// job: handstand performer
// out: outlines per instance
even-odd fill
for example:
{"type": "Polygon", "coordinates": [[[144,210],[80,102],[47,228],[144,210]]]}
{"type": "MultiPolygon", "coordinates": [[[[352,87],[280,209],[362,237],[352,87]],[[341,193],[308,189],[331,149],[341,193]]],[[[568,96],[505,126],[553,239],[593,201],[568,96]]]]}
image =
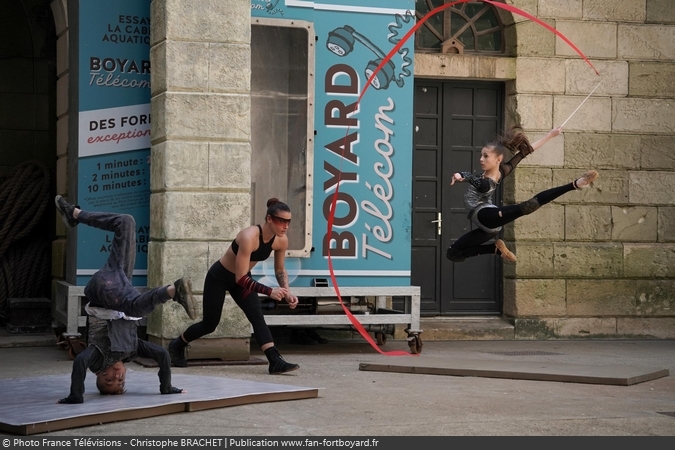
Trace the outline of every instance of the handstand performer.
{"type": "Polygon", "coordinates": [[[69,203],[58,194],[55,199],[56,207],[67,227],[72,228],[80,223],[100,229],[115,232],[109,258],[104,266],[94,274],[84,289],[84,293],[89,302],[85,307],[88,314],[88,347],[78,354],[74,360],[71,381],[70,395],[57,402],[66,404],[83,403],[87,368],[97,375],[96,385],[101,394],[123,394],[125,390],[125,380],[126,368],[124,364],[137,356],[154,359],[159,365],[160,393],[165,394],[176,394],[184,391],[171,385],[170,357],[167,350],[156,344],[138,339],[136,321],[152,312],[155,307],[172,299],[184,307],[190,318],[195,319],[195,303],[189,278],[183,277],[170,285],[157,288],[141,293],[132,286],[131,280],[136,254],[136,226],[132,216],[124,214],[86,211],[69,203]]]}
{"type": "Polygon", "coordinates": [[[481,153],[480,162],[483,173],[477,176],[467,172],[454,173],[451,184],[458,182],[468,182],[469,186],[464,197],[465,205],[469,210],[468,217],[477,228],[466,233],[448,248],[446,256],[452,261],[460,262],[469,257],[486,254],[500,254],[506,261],[515,261],[516,257],[506,246],[501,238],[490,244],[483,244],[498,235],[503,226],[525,215],[531,214],[544,205],[568,192],[589,186],[598,176],[598,171],[590,170],[577,179],[567,184],[543,191],[523,203],[498,207],[492,203],[492,196],[502,179],[509,175],[521,160],[552,138],[560,134],[561,128],[552,129],[546,136],[531,144],[519,126],[514,126],[506,133],[484,147],[481,153]],[[502,162],[507,149],[516,153],[507,163],[502,162]]]}

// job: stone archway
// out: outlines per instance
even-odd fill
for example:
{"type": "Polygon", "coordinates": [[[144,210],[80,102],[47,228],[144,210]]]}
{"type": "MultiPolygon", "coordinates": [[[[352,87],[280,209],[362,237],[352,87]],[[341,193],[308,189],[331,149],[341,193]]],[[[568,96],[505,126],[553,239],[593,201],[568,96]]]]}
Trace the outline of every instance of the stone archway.
{"type": "Polygon", "coordinates": [[[0,193],[2,206],[0,210],[0,324],[11,333],[49,331],[51,256],[51,242],[54,238],[53,221],[53,197],[56,160],[54,153],[56,131],[55,114],[56,92],[55,83],[56,47],[55,24],[48,0],[6,0],[0,14],[0,193]]]}

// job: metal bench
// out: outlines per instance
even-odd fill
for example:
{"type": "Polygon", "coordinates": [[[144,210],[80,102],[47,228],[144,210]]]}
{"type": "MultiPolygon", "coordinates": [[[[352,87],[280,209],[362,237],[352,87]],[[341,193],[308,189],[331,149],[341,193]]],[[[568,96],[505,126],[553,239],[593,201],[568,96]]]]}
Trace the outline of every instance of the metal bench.
{"type": "MultiPolygon", "coordinates": [[[[85,286],[77,286],[60,280],[56,282],[55,297],[52,307],[52,317],[56,323],[55,326],[65,326],[67,330],[61,334],[65,338],[75,338],[80,337],[79,328],[86,327],[87,321],[87,316],[83,308],[84,306],[83,299],[85,299],[84,290],[85,286]]],[[[148,287],[135,287],[141,292],[147,291],[148,287]]],[[[139,322],[144,326],[147,319],[143,318],[139,322]]]]}
{"type": "MultiPolygon", "coordinates": [[[[386,341],[386,334],[394,334],[382,326],[403,324],[407,325],[406,332],[411,353],[417,354],[421,352],[422,342],[420,336],[420,303],[421,289],[417,286],[382,286],[354,287],[339,287],[340,296],[358,321],[367,331],[374,331],[378,344],[382,346],[386,341]],[[401,313],[387,308],[387,297],[404,297],[404,311],[401,313]],[[374,302],[370,308],[363,308],[366,298],[373,298],[374,302]]],[[[314,326],[318,327],[333,326],[351,326],[351,322],[337,301],[337,296],[333,287],[291,287],[291,293],[301,299],[315,298],[316,300],[334,298],[335,314],[326,313],[302,314],[290,310],[275,314],[265,313],[265,322],[271,326],[285,325],[292,326],[314,326]]]]}
{"type": "MultiPolygon", "coordinates": [[[[358,320],[369,331],[374,331],[378,344],[383,345],[386,341],[386,334],[393,334],[385,325],[408,325],[405,330],[411,353],[419,354],[422,347],[420,323],[420,286],[373,286],[371,287],[339,287],[340,295],[358,320]],[[387,308],[387,297],[404,297],[404,311],[401,313],[387,308]],[[374,298],[372,312],[362,307],[365,298],[374,298]]],[[[65,325],[66,331],[62,334],[65,339],[75,339],[80,337],[79,328],[86,326],[86,315],[83,310],[84,286],[76,286],[63,281],[56,281],[56,297],[53,303],[52,318],[60,324],[65,325]]],[[[296,314],[289,311],[285,314],[265,314],[266,324],[272,326],[288,325],[293,326],[351,326],[349,319],[340,306],[335,314],[296,314]]],[[[292,293],[301,299],[313,298],[320,299],[328,299],[337,297],[333,287],[291,287],[292,293]]]]}

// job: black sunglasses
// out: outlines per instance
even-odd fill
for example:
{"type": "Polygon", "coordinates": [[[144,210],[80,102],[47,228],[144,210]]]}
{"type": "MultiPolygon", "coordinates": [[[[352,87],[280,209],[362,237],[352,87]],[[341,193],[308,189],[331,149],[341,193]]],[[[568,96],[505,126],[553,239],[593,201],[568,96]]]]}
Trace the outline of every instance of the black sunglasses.
{"type": "Polygon", "coordinates": [[[292,219],[287,219],[279,217],[275,215],[270,214],[270,217],[272,217],[274,221],[275,221],[281,224],[289,224],[290,226],[291,220],[292,219]]]}

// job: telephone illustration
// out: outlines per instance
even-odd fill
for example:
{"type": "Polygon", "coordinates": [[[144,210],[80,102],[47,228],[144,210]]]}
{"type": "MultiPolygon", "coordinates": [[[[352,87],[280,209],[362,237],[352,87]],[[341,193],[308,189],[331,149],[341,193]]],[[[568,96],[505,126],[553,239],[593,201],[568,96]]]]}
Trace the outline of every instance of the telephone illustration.
{"type": "MultiPolygon", "coordinates": [[[[365,69],[365,74],[368,80],[387,55],[368,38],[348,25],[329,31],[326,44],[327,48],[337,56],[344,57],[353,51],[355,42],[359,42],[375,54],[376,58],[368,62],[365,69]]],[[[370,82],[375,89],[387,89],[393,81],[399,87],[403,87],[404,83],[403,78],[412,75],[407,67],[412,63],[406,48],[400,48],[397,53],[402,56],[401,74],[396,77],[396,67],[390,58],[370,82]]],[[[409,10],[405,16],[395,14],[396,24],[389,25],[390,34],[387,40],[394,44],[399,43],[398,32],[402,27],[403,22],[407,23],[413,18],[409,10]]]]}

